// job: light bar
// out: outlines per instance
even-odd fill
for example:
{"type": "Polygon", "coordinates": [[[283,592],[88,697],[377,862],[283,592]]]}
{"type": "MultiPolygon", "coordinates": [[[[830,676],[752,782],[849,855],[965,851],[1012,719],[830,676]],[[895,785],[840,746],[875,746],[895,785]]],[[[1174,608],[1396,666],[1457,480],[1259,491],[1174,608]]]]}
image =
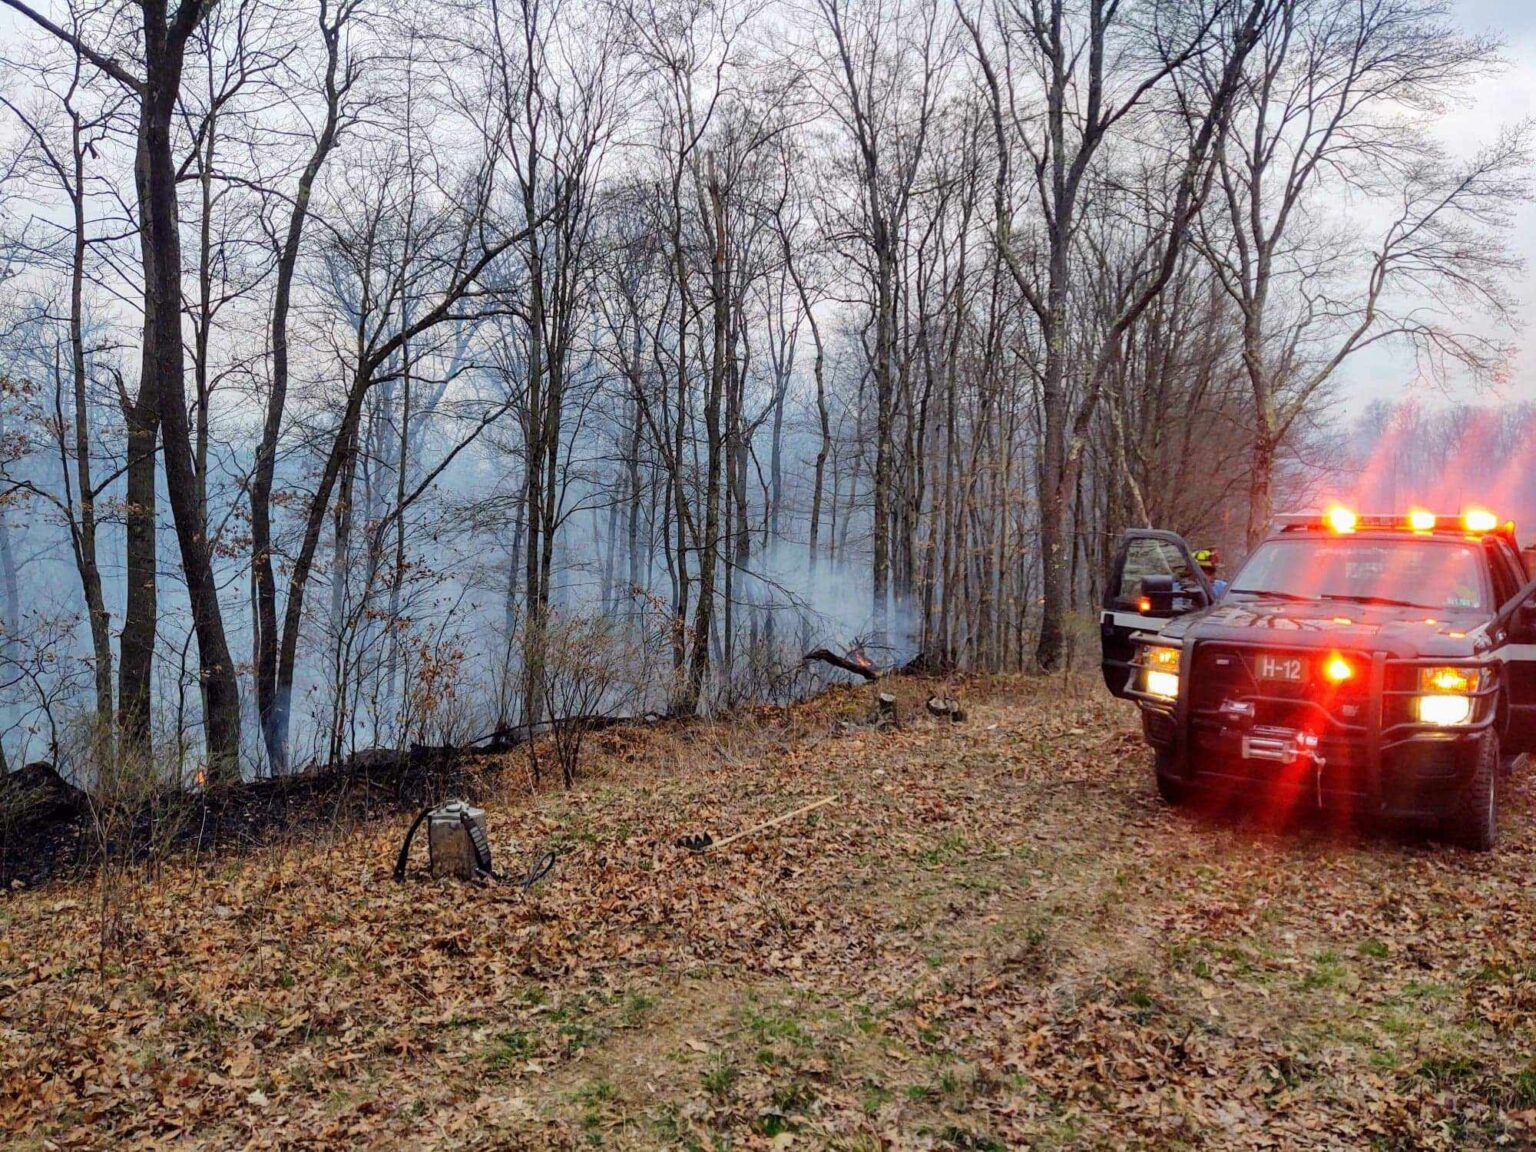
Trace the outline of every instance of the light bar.
{"type": "Polygon", "coordinates": [[[1359,531],[1407,530],[1426,535],[1437,532],[1462,532],[1471,536],[1502,535],[1513,543],[1517,539],[1514,522],[1501,523],[1494,513],[1481,509],[1471,509],[1454,516],[1414,508],[1405,514],[1375,514],[1357,513],[1340,505],[1332,505],[1324,513],[1308,512],[1277,513],[1272,522],[1275,530],[1286,531],[1324,528],[1338,534],[1347,534],[1359,531]]]}

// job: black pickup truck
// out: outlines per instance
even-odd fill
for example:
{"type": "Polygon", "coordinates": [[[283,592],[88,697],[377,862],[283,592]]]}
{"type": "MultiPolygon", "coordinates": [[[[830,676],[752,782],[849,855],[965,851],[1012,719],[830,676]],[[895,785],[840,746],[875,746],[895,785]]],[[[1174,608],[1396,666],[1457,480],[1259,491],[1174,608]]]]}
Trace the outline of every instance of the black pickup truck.
{"type": "Polygon", "coordinates": [[[1496,843],[1501,781],[1521,753],[1536,753],[1536,581],[1515,541],[1514,527],[1478,511],[1459,516],[1363,516],[1336,508],[1323,515],[1282,516],[1217,597],[1180,536],[1150,529],[1126,532],[1118,549],[1101,616],[1104,678],[1114,695],[1138,702],[1161,794],[1174,804],[1197,794],[1292,806],[1301,803],[1435,826],[1450,842],[1485,851],[1496,843]]]}

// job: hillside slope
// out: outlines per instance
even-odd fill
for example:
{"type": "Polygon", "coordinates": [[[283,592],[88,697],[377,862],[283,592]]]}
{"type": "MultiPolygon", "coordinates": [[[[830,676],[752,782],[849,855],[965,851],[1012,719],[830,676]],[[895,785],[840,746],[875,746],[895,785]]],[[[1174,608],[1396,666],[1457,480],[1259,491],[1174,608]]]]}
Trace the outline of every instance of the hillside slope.
{"type": "Polygon", "coordinates": [[[510,869],[548,846],[562,851],[554,873],[533,888],[388,879],[401,827],[379,825],[238,860],[174,867],[125,896],[121,934],[101,966],[91,881],[0,897],[0,1125],[9,1147],[493,1148],[1295,1148],[1527,1146],[1536,1130],[1536,895],[1526,782],[1512,786],[1505,846],[1481,858],[1390,836],[1171,811],[1156,798],[1131,711],[1087,685],[1008,679],[961,687],[970,718],[952,727],[922,715],[923,683],[900,682],[907,727],[889,733],[859,726],[870,700],[863,689],[716,724],[608,732],[594,738],[586,776],[573,793],[483,795],[499,865],[510,869]],[[831,793],[836,802],[712,854],[692,855],[673,845],[685,833],[724,835],[831,793]]]}

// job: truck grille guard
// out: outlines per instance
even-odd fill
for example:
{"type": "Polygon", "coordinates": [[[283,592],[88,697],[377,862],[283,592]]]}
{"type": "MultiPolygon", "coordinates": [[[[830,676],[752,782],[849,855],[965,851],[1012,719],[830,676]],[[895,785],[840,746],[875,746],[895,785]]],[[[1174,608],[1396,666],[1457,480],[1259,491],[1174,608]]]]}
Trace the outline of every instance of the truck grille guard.
{"type": "MultiPolygon", "coordinates": [[[[1429,657],[1413,658],[1390,658],[1385,661],[1387,669],[1451,668],[1477,670],[1481,673],[1478,691],[1462,694],[1472,701],[1472,719],[1461,725],[1445,726],[1415,721],[1401,721],[1393,723],[1382,732],[1383,749],[1387,750],[1412,741],[1416,736],[1428,733],[1447,734],[1481,733],[1491,728],[1497,719],[1496,710],[1484,703],[1495,697],[1500,689],[1500,662],[1490,657],[1449,659],[1429,657]]],[[[1416,682],[1411,688],[1382,688],[1383,700],[1401,700],[1424,695],[1416,682]]]]}
{"type": "Polygon", "coordinates": [[[1490,702],[1499,690],[1499,663],[1490,657],[1392,657],[1380,652],[1346,652],[1366,669],[1362,690],[1341,703],[1355,703],[1361,715],[1349,719],[1311,695],[1285,695],[1261,688],[1245,657],[1257,653],[1296,654],[1315,660],[1320,650],[1244,642],[1191,640],[1181,645],[1181,694],[1172,702],[1140,690],[1141,650],[1147,645],[1168,643],[1156,637],[1136,636],[1137,656],[1131,665],[1130,696],[1173,718],[1177,744],[1186,748],[1194,722],[1242,732],[1243,757],[1285,765],[1309,764],[1320,797],[1326,760],[1321,748],[1338,741],[1364,752],[1370,794],[1380,802],[1381,754],[1428,737],[1460,740],[1489,730],[1498,719],[1490,702]],[[1417,684],[1417,669],[1447,667],[1481,671],[1478,690],[1464,694],[1473,701],[1469,722],[1448,727],[1400,717],[1411,715],[1404,702],[1422,694],[1417,684]],[[1236,654],[1241,671],[1219,703],[1195,705],[1199,685],[1192,682],[1201,657],[1211,648],[1236,654]],[[1320,722],[1316,731],[1258,723],[1262,712],[1277,708],[1314,713],[1320,722]],[[1404,671],[1413,671],[1410,687],[1388,687],[1403,681],[1404,671]]]}

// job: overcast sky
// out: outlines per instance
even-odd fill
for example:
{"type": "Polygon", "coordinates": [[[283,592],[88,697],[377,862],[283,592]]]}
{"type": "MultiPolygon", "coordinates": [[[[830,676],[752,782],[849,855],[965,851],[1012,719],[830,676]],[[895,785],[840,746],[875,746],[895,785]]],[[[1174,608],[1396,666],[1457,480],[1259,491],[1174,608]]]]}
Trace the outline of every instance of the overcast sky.
{"type": "MultiPolygon", "coordinates": [[[[1463,106],[1448,109],[1439,128],[1448,144],[1459,151],[1471,151],[1492,139],[1500,128],[1536,116],[1536,0],[1456,0],[1455,9],[1468,32],[1489,32],[1502,39],[1508,67],[1499,75],[1482,80],[1470,91],[1463,106]]],[[[1527,204],[1518,211],[1512,243],[1528,265],[1515,284],[1520,303],[1520,328],[1512,337],[1519,350],[1508,383],[1498,390],[1502,398],[1536,400],[1536,204],[1527,204]]],[[[1412,387],[1416,376],[1411,358],[1404,353],[1370,350],[1348,365],[1341,381],[1340,396],[1347,410],[1356,411],[1372,398],[1402,396],[1412,387]]],[[[1451,390],[1455,399],[1477,399],[1477,394],[1464,385],[1451,390]]]]}
{"type": "MultiPolygon", "coordinates": [[[[1492,31],[1505,41],[1504,54],[1510,65],[1503,75],[1480,82],[1473,101],[1458,115],[1452,114],[1451,125],[1456,138],[1486,140],[1490,132],[1525,118],[1536,118],[1536,6],[1529,0],[1461,0],[1458,6],[1469,29],[1492,31]]],[[[1514,398],[1536,399],[1536,205],[1527,204],[1518,213],[1514,242],[1528,264],[1517,287],[1522,303],[1522,328],[1516,339],[1522,350],[1506,391],[1514,398]]]]}

